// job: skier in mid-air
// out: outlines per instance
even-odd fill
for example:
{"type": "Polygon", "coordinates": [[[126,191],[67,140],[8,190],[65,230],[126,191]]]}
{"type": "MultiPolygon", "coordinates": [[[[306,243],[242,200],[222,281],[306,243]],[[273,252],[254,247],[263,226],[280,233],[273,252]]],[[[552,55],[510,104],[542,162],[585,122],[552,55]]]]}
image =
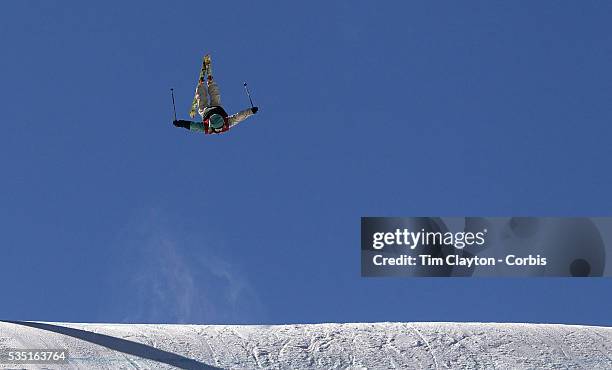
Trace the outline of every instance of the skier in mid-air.
{"type": "Polygon", "coordinates": [[[225,132],[258,111],[258,107],[252,107],[241,111],[232,115],[228,115],[221,105],[221,101],[219,89],[212,76],[211,61],[210,56],[206,55],[204,59],[190,113],[190,117],[194,119],[196,110],[202,118],[202,122],[198,122],[186,120],[174,120],[173,123],[175,127],[182,127],[191,131],[202,132],[206,134],[217,134],[225,132]]]}

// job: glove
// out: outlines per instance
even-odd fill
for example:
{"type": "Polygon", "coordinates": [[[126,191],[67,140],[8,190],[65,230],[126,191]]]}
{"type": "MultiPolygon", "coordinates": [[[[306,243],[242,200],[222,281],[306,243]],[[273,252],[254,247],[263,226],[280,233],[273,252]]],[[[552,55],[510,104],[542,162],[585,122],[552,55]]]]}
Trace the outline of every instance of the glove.
{"type": "Polygon", "coordinates": [[[256,114],[257,113],[259,108],[257,107],[252,107],[251,110],[253,114],[256,114]]]}
{"type": "Polygon", "coordinates": [[[174,122],[173,120],[173,125],[177,127],[182,127],[188,129],[190,128],[190,121],[182,120],[175,120],[174,122]]]}

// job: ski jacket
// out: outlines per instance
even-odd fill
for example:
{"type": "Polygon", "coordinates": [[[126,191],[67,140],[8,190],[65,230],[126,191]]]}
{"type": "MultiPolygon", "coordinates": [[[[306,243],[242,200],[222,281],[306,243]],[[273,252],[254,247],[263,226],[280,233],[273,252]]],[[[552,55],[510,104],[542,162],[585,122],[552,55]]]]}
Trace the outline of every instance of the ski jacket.
{"type": "Polygon", "coordinates": [[[212,106],[205,109],[202,122],[190,122],[190,131],[196,131],[203,132],[206,134],[219,134],[228,131],[232,127],[241,122],[253,114],[251,107],[229,116],[221,106],[212,106]],[[225,122],[224,126],[219,130],[216,131],[209,126],[209,119],[212,114],[218,114],[222,116],[225,122]]]}

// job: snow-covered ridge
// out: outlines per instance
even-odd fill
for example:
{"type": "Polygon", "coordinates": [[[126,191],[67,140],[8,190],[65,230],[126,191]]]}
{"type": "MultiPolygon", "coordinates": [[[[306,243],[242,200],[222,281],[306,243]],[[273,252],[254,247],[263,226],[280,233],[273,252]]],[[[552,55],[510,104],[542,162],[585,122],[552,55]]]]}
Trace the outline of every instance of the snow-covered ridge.
{"type": "MultiPolygon", "coordinates": [[[[280,368],[293,369],[316,368],[426,368],[432,369],[483,368],[490,369],[557,368],[612,369],[612,328],[600,327],[536,324],[427,323],[319,324],[264,326],[92,324],[14,322],[0,322],[0,351],[10,348],[37,349],[68,349],[70,361],[67,365],[45,365],[45,368],[79,369],[160,368],[207,369],[216,368],[280,368]]],[[[42,365],[19,365],[20,368],[40,368],[42,365]]],[[[0,364],[0,368],[15,368],[16,364],[0,364]]]]}

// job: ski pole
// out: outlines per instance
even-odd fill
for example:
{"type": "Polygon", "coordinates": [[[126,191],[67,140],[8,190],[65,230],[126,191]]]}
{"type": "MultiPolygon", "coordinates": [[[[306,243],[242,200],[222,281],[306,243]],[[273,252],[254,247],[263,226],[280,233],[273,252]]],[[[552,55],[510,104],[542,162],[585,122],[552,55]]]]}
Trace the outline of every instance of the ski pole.
{"type": "Polygon", "coordinates": [[[250,102],[251,106],[252,109],[254,106],[252,101],[251,96],[248,89],[247,84],[245,81],[244,84],[245,90],[250,102]]]}
{"type": "Polygon", "coordinates": [[[173,88],[171,88],[172,101],[173,105],[174,119],[175,122],[177,120],[176,115],[175,101],[173,92],[173,88]]]}

